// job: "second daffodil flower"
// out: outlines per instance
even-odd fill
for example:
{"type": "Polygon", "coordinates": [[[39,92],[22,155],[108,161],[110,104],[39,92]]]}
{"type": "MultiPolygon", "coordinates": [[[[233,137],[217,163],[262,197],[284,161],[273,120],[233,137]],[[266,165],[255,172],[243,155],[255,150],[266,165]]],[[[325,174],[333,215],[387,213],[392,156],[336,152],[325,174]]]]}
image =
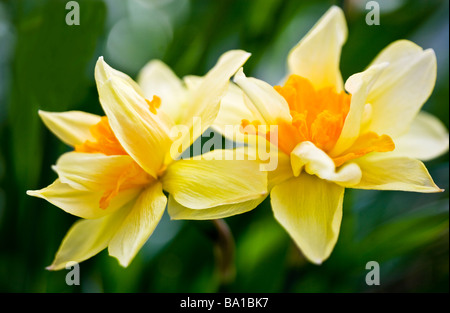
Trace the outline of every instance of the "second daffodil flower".
{"type": "Polygon", "coordinates": [[[425,50],[410,41],[402,40],[392,43],[377,56],[366,70],[349,77],[344,85],[339,69],[340,52],[347,36],[347,29],[344,14],[338,7],[332,7],[290,52],[287,60],[289,71],[283,86],[272,86],[258,79],[246,77],[240,69],[233,80],[243,91],[233,87],[233,101],[224,101],[215,125],[220,131],[224,125],[231,124],[277,126],[278,136],[269,136],[268,132],[257,133],[262,140],[274,138],[273,144],[278,147],[278,168],[268,174],[271,203],[275,218],[287,231],[306,257],[313,262],[319,264],[329,257],[337,241],[342,217],[342,207],[345,188],[412,191],[417,192],[440,192],[421,160],[429,160],[448,151],[448,132],[438,119],[420,110],[432,91],[435,83],[437,66],[434,52],[430,49],[425,50]]]}
{"type": "Polygon", "coordinates": [[[49,186],[41,190],[27,191],[29,195],[43,198],[67,212],[83,218],[74,224],[65,237],[49,270],[63,269],[69,261],[81,262],[108,247],[109,254],[117,258],[122,266],[127,266],[154,230],[162,216],[168,200],[163,190],[170,193],[169,202],[199,210],[217,207],[231,210],[248,211],[258,204],[253,201],[266,193],[265,173],[259,173],[257,162],[214,159],[210,160],[180,159],[181,147],[189,147],[213,121],[219,109],[219,102],[228,85],[230,77],[242,66],[249,56],[245,51],[236,50],[225,53],[211,70],[202,78],[181,80],[161,61],[152,61],[141,71],[137,83],[123,73],[113,69],[100,57],[95,68],[95,76],[101,105],[106,115],[102,117],[78,111],[55,113],[39,111],[40,115],[47,127],[74,150],[61,155],[54,168],[59,177],[49,186]],[[176,131],[179,126],[187,127],[189,131],[176,138],[181,133],[176,131]],[[194,125],[193,116],[201,120],[201,126],[194,125]],[[236,186],[229,182],[241,181],[241,186],[236,186]],[[245,202],[240,206],[235,206],[236,202],[245,202]]]}

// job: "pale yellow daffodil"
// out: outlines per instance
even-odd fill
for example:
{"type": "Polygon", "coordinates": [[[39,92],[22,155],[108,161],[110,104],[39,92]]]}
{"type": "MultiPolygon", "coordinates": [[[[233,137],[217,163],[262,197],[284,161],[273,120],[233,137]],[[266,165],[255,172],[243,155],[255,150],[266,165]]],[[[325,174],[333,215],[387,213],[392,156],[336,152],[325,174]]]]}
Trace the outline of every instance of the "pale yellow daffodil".
{"type": "MultiPolygon", "coordinates": [[[[329,257],[337,241],[342,217],[342,207],[345,188],[412,191],[417,192],[440,192],[421,160],[429,160],[448,151],[448,131],[437,118],[419,110],[432,92],[435,83],[437,66],[434,52],[430,49],[425,50],[410,41],[400,40],[389,45],[377,56],[367,69],[348,78],[344,85],[339,68],[341,49],[347,37],[347,28],[344,15],[339,7],[331,7],[309,32],[289,53],[287,62],[289,71],[283,86],[272,86],[258,79],[246,77],[241,69],[234,78],[236,85],[229,86],[229,94],[223,99],[221,108],[215,124],[216,129],[223,131],[223,126],[231,124],[252,125],[276,125],[278,134],[273,144],[278,147],[278,168],[268,174],[271,203],[275,218],[287,231],[306,257],[313,262],[319,264],[329,257]]],[[[262,140],[268,139],[269,132],[259,132],[255,126],[255,133],[262,140]]],[[[244,134],[235,134],[234,139],[244,140],[244,134]]],[[[184,218],[193,212],[185,209],[184,218]]],[[[202,218],[198,213],[191,218],[202,218]]]]}
{"type": "MultiPolygon", "coordinates": [[[[230,78],[250,55],[238,49],[223,54],[217,64],[195,85],[182,81],[162,61],[152,61],[141,71],[137,83],[123,73],[113,69],[100,57],[94,70],[101,105],[107,116],[103,117],[83,112],[73,111],[59,113],[39,112],[44,124],[65,143],[74,147],[74,151],[63,154],[53,168],[59,176],[50,186],[40,190],[28,191],[28,195],[43,198],[67,212],[82,218],[74,224],[65,237],[49,270],[57,270],[64,268],[68,262],[80,262],[89,258],[107,247],[111,256],[116,257],[122,266],[128,265],[152,233],[160,220],[168,202],[163,190],[170,194],[170,202],[199,210],[219,207],[239,213],[252,209],[260,202],[253,202],[267,193],[266,174],[258,171],[258,163],[249,160],[195,159],[180,159],[181,148],[192,144],[213,121],[217,114],[221,97],[226,90],[230,78]],[[181,135],[176,131],[179,126],[187,127],[190,132],[181,135]],[[201,128],[193,124],[193,117],[201,119],[201,128]],[[238,180],[241,184],[236,186],[238,180]]],[[[221,151],[214,151],[210,154],[217,154],[221,151]]],[[[236,151],[225,151],[232,154],[236,151]]]]}

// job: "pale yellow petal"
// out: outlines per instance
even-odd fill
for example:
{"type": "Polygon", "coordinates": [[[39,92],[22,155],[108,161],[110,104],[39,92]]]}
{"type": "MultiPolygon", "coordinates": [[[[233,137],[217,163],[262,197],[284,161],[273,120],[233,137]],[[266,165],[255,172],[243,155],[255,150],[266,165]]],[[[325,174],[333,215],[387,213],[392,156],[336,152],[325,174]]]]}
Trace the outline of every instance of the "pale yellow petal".
{"type": "Polygon", "coordinates": [[[171,125],[164,112],[158,111],[156,115],[150,111],[149,105],[142,93],[138,85],[130,78],[124,74],[111,68],[102,58],[99,58],[95,71],[95,75],[101,104],[108,118],[109,123],[115,135],[123,147],[132,158],[149,174],[156,177],[164,162],[166,155],[169,151],[171,142],[169,132],[171,125]]]}
{"type": "Polygon", "coordinates": [[[122,224],[118,227],[116,232],[108,245],[108,250],[110,255],[116,257],[121,265],[127,267],[132,260],[150,236],[158,224],[164,212],[167,202],[167,197],[163,194],[160,182],[156,182],[144,190],[136,201],[126,217],[124,219],[122,224]]]}
{"type": "Polygon", "coordinates": [[[329,257],[337,241],[342,217],[342,206],[343,202],[344,188],[337,185],[304,173],[297,177],[286,181],[274,187],[271,192],[271,204],[275,217],[278,221],[287,231],[291,237],[306,257],[312,262],[320,264],[329,257]]]}
{"type": "Polygon", "coordinates": [[[108,156],[104,154],[69,152],[62,155],[58,160],[56,164],[53,168],[57,173],[61,182],[67,184],[76,189],[83,190],[100,191],[115,186],[120,177],[131,170],[134,166],[134,161],[130,156],[124,155],[116,155],[108,156]]]}
{"type": "Polygon", "coordinates": [[[40,190],[31,190],[27,191],[27,195],[38,197],[44,199],[68,213],[72,214],[76,216],[89,219],[102,217],[116,211],[135,198],[140,192],[141,188],[128,189],[120,192],[110,200],[109,206],[105,209],[100,209],[100,200],[103,195],[103,191],[96,192],[76,189],[67,184],[62,183],[58,178],[52,184],[47,187],[40,190]]]}
{"type": "Polygon", "coordinates": [[[345,84],[345,88],[351,95],[350,110],[345,120],[344,125],[338,140],[335,146],[330,153],[331,156],[337,156],[350,147],[359,136],[364,120],[365,110],[367,107],[367,96],[374,84],[378,78],[388,65],[388,63],[380,63],[382,64],[377,64],[360,73],[355,74],[348,78],[345,84]]]}
{"type": "Polygon", "coordinates": [[[290,52],[288,58],[288,65],[290,74],[295,74],[309,79],[313,84],[316,89],[330,86],[335,87],[337,92],[343,91],[343,80],[339,68],[341,49],[347,38],[347,27],[344,14],[339,7],[334,6],[329,9],[308,33],[290,52]]]}
{"type": "Polygon", "coordinates": [[[333,160],[324,152],[308,140],[297,145],[291,153],[291,163],[294,176],[300,176],[303,169],[309,174],[318,176],[319,178],[334,182],[342,186],[348,187],[357,184],[361,179],[361,170],[356,163],[349,163],[342,166],[337,169],[333,160]]]}
{"type": "Polygon", "coordinates": [[[167,113],[173,119],[175,123],[179,122],[183,115],[183,106],[185,105],[187,93],[186,89],[182,82],[166,64],[159,60],[152,60],[143,67],[138,76],[137,81],[142,90],[145,97],[151,100],[155,94],[157,96],[161,99],[161,110],[167,113]]]}
{"type": "Polygon", "coordinates": [[[268,189],[269,191],[275,186],[295,176],[292,168],[290,156],[286,155],[283,151],[278,151],[277,160],[277,165],[275,169],[267,172],[268,176],[268,189]]]}
{"type": "Polygon", "coordinates": [[[360,182],[351,188],[364,189],[389,190],[396,190],[428,193],[442,191],[434,182],[423,163],[418,160],[406,157],[399,157],[392,153],[373,153],[355,160],[361,169],[362,173],[362,177],[360,182]]]}
{"type": "Polygon", "coordinates": [[[264,120],[267,125],[277,125],[277,119],[282,119],[286,121],[292,121],[288,104],[284,98],[269,84],[261,80],[254,78],[245,76],[242,69],[240,69],[234,78],[234,82],[241,88],[251,101],[249,108],[251,112],[257,112],[264,120]]]}
{"type": "Polygon", "coordinates": [[[189,220],[209,220],[229,217],[235,215],[244,213],[254,209],[265,199],[267,195],[251,200],[243,202],[232,204],[220,205],[216,207],[204,209],[190,209],[181,205],[170,195],[168,205],[168,212],[171,218],[176,220],[180,219],[189,220]]]}
{"type": "Polygon", "coordinates": [[[229,81],[230,79],[236,72],[246,61],[250,56],[250,54],[241,50],[232,50],[223,54],[219,59],[215,66],[200,80],[198,80],[198,84],[187,84],[190,94],[189,105],[182,124],[188,125],[193,116],[201,117],[205,129],[211,125],[217,115],[220,101],[227,90],[229,81]]]}
{"type": "Polygon", "coordinates": [[[435,85],[437,67],[436,58],[434,51],[430,49],[425,50],[410,41],[404,40],[400,40],[391,44],[383,50],[375,59],[372,64],[377,64],[389,62],[389,65],[383,72],[377,80],[367,97],[367,102],[371,103],[372,107],[372,111],[371,122],[367,130],[380,134],[386,134],[392,137],[399,136],[407,131],[412,121],[430,95],[435,85]]]}
{"type": "Polygon", "coordinates": [[[199,87],[202,82],[204,79],[204,77],[195,75],[187,75],[183,77],[183,81],[185,85],[188,90],[194,90],[199,87]]]}
{"type": "Polygon", "coordinates": [[[260,171],[260,164],[256,161],[245,159],[238,159],[236,150],[215,150],[202,155],[201,159],[194,158],[190,159],[176,161],[168,167],[165,174],[162,178],[164,190],[170,193],[176,201],[183,205],[192,209],[204,209],[226,204],[233,204],[250,200],[261,197],[267,193],[267,173],[260,171]]]}
{"type": "Polygon", "coordinates": [[[120,225],[125,214],[129,208],[125,206],[124,208],[110,215],[96,219],[80,220],[75,223],[70,229],[64,238],[57,252],[53,263],[46,269],[51,270],[58,270],[63,269],[72,262],[81,262],[95,255],[107,247],[110,240],[120,225]]]}
{"type": "Polygon", "coordinates": [[[176,141],[178,146],[174,147],[172,151],[178,151],[178,155],[171,155],[174,160],[184,151],[180,151],[179,146],[184,147],[188,147],[207,129],[212,125],[219,111],[221,99],[227,90],[230,78],[246,61],[251,54],[241,50],[232,50],[223,54],[219,59],[215,66],[200,80],[196,79],[198,83],[186,84],[188,89],[188,96],[186,108],[178,124],[188,130],[182,134],[182,138],[176,141]]]}
{"type": "Polygon", "coordinates": [[[257,121],[263,124],[264,120],[256,110],[251,111],[250,108],[254,107],[247,105],[250,101],[241,89],[233,83],[230,83],[227,91],[220,103],[220,109],[212,127],[215,130],[219,132],[227,138],[234,141],[241,142],[245,142],[247,138],[240,129],[240,125],[244,119],[250,122],[257,121]]]}
{"type": "Polygon", "coordinates": [[[412,122],[410,129],[407,133],[395,139],[395,153],[401,155],[419,159],[425,161],[433,159],[447,152],[449,148],[449,133],[445,126],[439,119],[432,115],[423,111],[421,111],[412,122]]]}
{"type": "Polygon", "coordinates": [[[39,115],[46,126],[62,141],[68,145],[73,146],[84,143],[86,140],[95,141],[95,140],[90,131],[90,127],[100,122],[101,117],[97,115],[79,111],[55,112],[48,112],[39,110],[39,115]]]}

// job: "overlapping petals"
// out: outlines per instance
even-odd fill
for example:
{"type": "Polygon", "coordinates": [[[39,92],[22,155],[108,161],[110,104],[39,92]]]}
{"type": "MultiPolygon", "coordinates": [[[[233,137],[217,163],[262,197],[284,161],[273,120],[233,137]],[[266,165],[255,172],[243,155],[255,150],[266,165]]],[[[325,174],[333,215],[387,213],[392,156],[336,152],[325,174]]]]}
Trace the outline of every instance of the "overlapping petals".
{"type": "MultiPolygon", "coordinates": [[[[385,47],[365,71],[350,76],[344,84],[339,69],[341,49],[347,37],[347,28],[342,10],[333,6],[289,53],[287,63],[289,72],[285,79],[296,75],[295,80],[309,82],[301,87],[310,89],[294,90],[295,84],[282,90],[255,78],[246,77],[241,70],[235,76],[234,80],[244,93],[235,103],[225,102],[217,119],[218,130],[228,120],[240,124],[239,118],[230,118],[232,110],[242,113],[241,118],[256,124],[278,125],[279,131],[278,145],[281,157],[278,170],[268,174],[268,181],[272,207],[276,218],[288,232],[307,258],[315,263],[320,263],[329,256],[337,240],[342,212],[342,200],[344,188],[415,191],[420,192],[437,192],[442,191],[433,181],[425,166],[420,160],[429,160],[448,151],[448,132],[438,119],[427,113],[419,111],[432,92],[436,77],[436,56],[430,48],[425,50],[408,40],[399,40],[385,47]],[[334,112],[343,106],[325,106],[322,116],[311,108],[312,114],[306,110],[305,96],[318,97],[319,93],[339,95],[345,88],[347,94],[351,96],[350,105],[341,128],[330,128],[328,135],[336,136],[336,141],[323,145],[323,138],[319,141],[310,134],[317,125],[328,127],[327,121],[339,126],[339,116],[334,112]]],[[[266,138],[268,134],[259,134],[266,138]]]]}

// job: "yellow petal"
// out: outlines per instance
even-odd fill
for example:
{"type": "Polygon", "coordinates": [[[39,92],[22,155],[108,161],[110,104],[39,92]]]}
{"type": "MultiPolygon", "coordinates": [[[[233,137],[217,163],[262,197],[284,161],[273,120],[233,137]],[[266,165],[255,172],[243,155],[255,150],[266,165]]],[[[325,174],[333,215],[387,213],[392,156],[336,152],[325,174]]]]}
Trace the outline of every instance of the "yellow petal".
{"type": "Polygon", "coordinates": [[[101,117],[97,115],[79,111],[55,112],[48,112],[39,110],[39,115],[47,127],[63,142],[70,146],[81,144],[87,140],[95,140],[90,131],[90,127],[100,122],[101,117]]]}
{"type": "Polygon", "coordinates": [[[337,171],[334,161],[324,152],[318,148],[311,142],[306,141],[297,145],[291,153],[291,163],[293,172],[295,176],[299,176],[304,168],[307,173],[312,175],[316,175],[320,178],[337,183],[342,186],[348,187],[357,184],[361,178],[361,169],[354,163],[350,163],[343,166],[337,171]]]}
{"type": "Polygon", "coordinates": [[[172,195],[176,201],[183,205],[192,209],[204,209],[226,204],[233,204],[243,202],[257,198],[267,194],[267,177],[266,172],[261,172],[258,161],[246,160],[238,160],[236,150],[215,150],[202,155],[202,159],[189,159],[176,161],[168,167],[165,174],[162,178],[164,189],[172,195]]]}
{"type": "Polygon", "coordinates": [[[185,106],[187,93],[186,89],[183,85],[183,83],[167,65],[161,61],[157,60],[152,60],[143,67],[138,76],[137,81],[143,92],[144,96],[148,99],[152,99],[154,95],[155,95],[161,98],[161,110],[167,113],[173,119],[175,123],[179,122],[183,115],[183,106],[185,106]]]}
{"type": "Polygon", "coordinates": [[[169,130],[171,126],[170,122],[164,112],[158,111],[156,115],[150,111],[148,102],[144,97],[138,85],[130,78],[124,74],[111,68],[102,58],[99,58],[95,71],[95,75],[101,104],[108,118],[109,123],[115,135],[125,150],[146,172],[155,177],[162,166],[166,155],[169,151],[171,142],[169,135],[169,130]]]}
{"type": "Polygon", "coordinates": [[[230,83],[227,91],[220,103],[220,109],[212,127],[215,130],[219,132],[227,138],[234,141],[241,142],[246,142],[246,136],[241,132],[239,127],[244,119],[251,121],[258,121],[262,124],[264,120],[256,110],[251,111],[250,108],[254,106],[247,106],[250,101],[240,88],[233,83],[230,83]]]}
{"type": "Polygon", "coordinates": [[[332,86],[335,87],[337,92],[343,91],[343,82],[339,67],[340,56],[342,47],[347,38],[347,28],[344,14],[339,7],[334,6],[329,9],[308,33],[290,52],[288,58],[288,66],[291,74],[296,74],[310,80],[316,89],[332,86]]]}
{"type": "MultiPolygon", "coordinates": [[[[189,96],[187,102],[186,109],[183,113],[179,123],[189,131],[184,133],[182,140],[177,140],[177,145],[183,147],[188,147],[208,128],[212,125],[218,113],[220,106],[220,101],[227,90],[230,78],[246,61],[251,54],[241,50],[232,50],[223,54],[219,59],[216,65],[201,79],[197,79],[191,84],[187,83],[189,96]],[[196,121],[200,122],[196,125],[196,121]]],[[[179,147],[172,147],[173,151],[177,151],[180,155],[183,151],[179,151],[179,147]]],[[[172,159],[176,159],[179,155],[172,155],[172,159]]]]}
{"type": "Polygon", "coordinates": [[[167,202],[167,197],[163,194],[160,182],[156,182],[144,190],[136,201],[121,225],[117,230],[115,234],[109,243],[108,248],[109,254],[117,258],[122,266],[127,267],[132,260],[153,232],[155,228],[158,224],[164,212],[167,202]]]}
{"type": "Polygon", "coordinates": [[[391,44],[383,50],[375,59],[372,64],[378,64],[389,61],[389,65],[383,72],[377,80],[367,97],[367,102],[371,103],[372,107],[372,118],[368,130],[380,134],[387,134],[393,138],[402,134],[407,131],[412,121],[430,95],[435,85],[437,66],[434,51],[430,49],[425,50],[410,41],[404,40],[400,40],[391,44]]]}
{"type": "Polygon", "coordinates": [[[40,190],[31,190],[27,191],[27,195],[38,197],[44,199],[68,213],[72,214],[76,216],[88,219],[98,218],[110,214],[119,209],[132,200],[139,194],[141,188],[136,188],[125,190],[116,195],[111,201],[107,209],[102,209],[98,206],[103,195],[103,191],[96,192],[76,189],[67,184],[62,183],[58,178],[52,184],[47,187],[40,190]]]}
{"type": "Polygon", "coordinates": [[[364,116],[367,100],[367,96],[377,79],[388,65],[388,63],[381,63],[370,67],[363,72],[355,74],[348,78],[345,84],[345,89],[352,95],[349,112],[345,120],[344,125],[338,140],[335,146],[330,153],[331,156],[337,156],[350,147],[359,136],[364,116]]]}
{"type": "Polygon", "coordinates": [[[89,153],[68,152],[64,154],[58,159],[57,164],[52,168],[57,172],[61,182],[67,184],[76,189],[82,190],[101,191],[115,185],[120,176],[129,171],[134,166],[134,161],[130,156],[124,155],[116,155],[108,156],[103,154],[89,153]]]}
{"type": "Polygon", "coordinates": [[[320,264],[329,257],[336,243],[338,237],[342,215],[342,208],[344,188],[337,185],[303,173],[299,177],[293,178],[274,187],[271,192],[271,203],[275,217],[278,221],[287,231],[309,261],[320,264]]]}
{"type": "Polygon", "coordinates": [[[75,223],[70,229],[64,238],[57,252],[53,263],[46,269],[51,270],[59,270],[65,268],[69,262],[81,262],[95,255],[107,247],[110,240],[122,222],[124,215],[129,208],[125,206],[124,208],[110,215],[96,219],[80,220],[75,223]]]}
{"type": "Polygon", "coordinates": [[[291,163],[291,158],[279,149],[277,157],[277,165],[275,169],[267,172],[268,176],[268,189],[269,191],[275,186],[295,176],[294,175],[291,163]]]}
{"type": "Polygon", "coordinates": [[[199,87],[202,81],[203,81],[204,77],[195,75],[187,75],[183,77],[183,81],[185,85],[188,90],[194,90],[199,87]]]}
{"type": "Polygon", "coordinates": [[[387,152],[385,153],[374,153],[355,160],[361,169],[362,173],[362,177],[360,182],[351,188],[364,189],[389,190],[395,190],[419,192],[429,193],[442,191],[434,182],[428,172],[424,164],[418,160],[406,157],[399,157],[392,153],[387,152]]]}
{"type": "Polygon", "coordinates": [[[223,54],[219,59],[215,66],[197,83],[193,84],[187,84],[190,94],[189,105],[183,121],[181,124],[187,125],[191,121],[193,116],[201,117],[202,123],[204,123],[205,129],[211,125],[217,114],[219,107],[219,102],[226,91],[228,87],[229,80],[246,61],[249,58],[250,54],[241,50],[232,50],[223,54]]]}
{"type": "Polygon", "coordinates": [[[266,197],[266,195],[255,199],[233,204],[220,205],[216,207],[204,209],[190,209],[181,205],[170,195],[168,205],[168,212],[171,218],[176,220],[180,219],[191,220],[207,220],[223,218],[229,217],[235,215],[244,213],[249,211],[257,207],[266,197]]]}
{"type": "Polygon", "coordinates": [[[444,125],[439,119],[432,115],[423,111],[421,111],[412,122],[410,129],[407,133],[395,139],[395,144],[396,146],[395,153],[401,155],[419,159],[425,161],[433,159],[447,152],[449,148],[449,135],[448,131],[444,125]]]}
{"type": "Polygon", "coordinates": [[[264,120],[266,125],[277,125],[277,119],[282,119],[286,121],[292,121],[288,104],[284,98],[269,84],[261,80],[254,78],[247,78],[241,68],[234,78],[235,83],[241,88],[251,101],[252,107],[249,108],[251,112],[256,111],[264,120]]]}

